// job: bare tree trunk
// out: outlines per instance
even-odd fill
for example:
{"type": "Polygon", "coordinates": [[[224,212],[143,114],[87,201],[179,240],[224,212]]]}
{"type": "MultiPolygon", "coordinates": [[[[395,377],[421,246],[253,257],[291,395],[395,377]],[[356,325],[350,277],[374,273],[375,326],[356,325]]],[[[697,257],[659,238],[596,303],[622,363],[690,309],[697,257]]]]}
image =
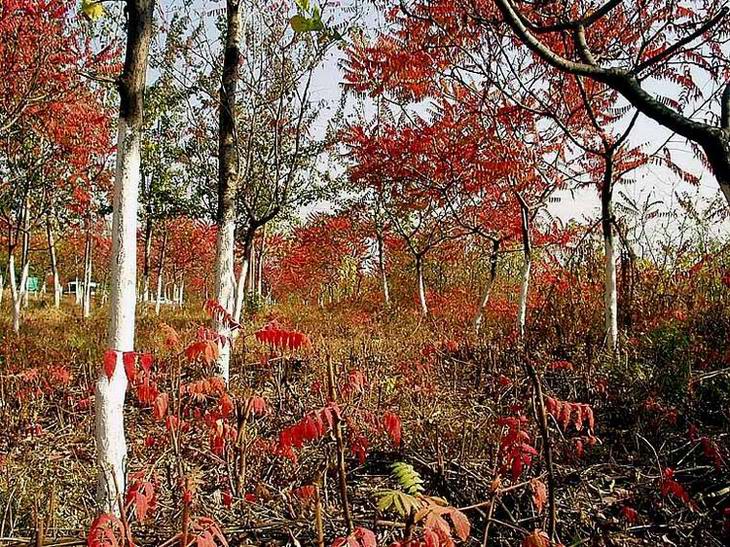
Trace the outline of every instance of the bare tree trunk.
{"type": "Polygon", "coordinates": [[[257,267],[256,286],[256,294],[259,299],[262,295],[263,284],[264,262],[264,258],[266,247],[266,224],[262,228],[261,240],[258,253],[257,267]]]}
{"type": "MultiPolygon", "coordinates": [[[[234,312],[235,299],[234,290],[235,281],[234,276],[235,210],[235,201],[238,182],[238,163],[239,159],[237,150],[235,112],[240,51],[239,47],[241,27],[240,0],[227,0],[225,48],[219,107],[219,164],[217,230],[215,300],[229,313],[234,312]]],[[[217,365],[219,376],[227,383],[229,379],[231,344],[231,331],[225,321],[213,318],[213,328],[222,339],[217,365]]]]}
{"type": "Polygon", "coordinates": [[[86,236],[84,262],[84,279],[82,305],[84,319],[90,316],[91,283],[92,275],[92,241],[89,229],[87,229],[86,236]]]}
{"type": "Polygon", "coordinates": [[[494,283],[497,275],[498,257],[501,241],[498,239],[494,239],[492,250],[490,257],[490,272],[489,277],[483,289],[478,308],[473,321],[474,330],[477,334],[479,332],[482,324],[484,311],[489,300],[494,283]]]}
{"type": "Polygon", "coordinates": [[[390,303],[389,287],[386,269],[385,258],[384,240],[382,235],[378,233],[377,238],[378,255],[379,269],[381,280],[383,294],[384,304],[387,307],[390,303]]]}
{"type": "Polygon", "coordinates": [[[108,349],[116,353],[116,366],[110,377],[100,368],[96,386],[95,411],[98,476],[97,487],[97,502],[101,511],[118,513],[125,490],[125,469],[127,453],[124,425],[124,404],[127,381],[122,358],[124,352],[134,351],[136,296],[136,241],[138,202],[138,190],[140,182],[140,150],[142,127],[143,97],[147,68],[149,47],[153,29],[154,0],[126,0],[126,10],[128,19],[126,53],[123,72],[119,80],[120,108],[118,123],[117,158],[113,202],[112,247],[110,271],[110,317],[108,331],[108,349]]]}
{"type": "Polygon", "coordinates": [[[612,195],[613,185],[613,155],[610,151],[605,157],[604,178],[601,193],[602,216],[601,220],[604,242],[604,312],[607,347],[612,352],[616,352],[618,341],[618,324],[617,285],[616,259],[615,255],[613,225],[612,195]]]}
{"type": "Polygon", "coordinates": [[[21,324],[21,312],[23,297],[26,291],[27,280],[29,267],[29,264],[26,260],[22,265],[20,283],[18,283],[15,265],[15,258],[12,251],[9,256],[9,273],[11,289],[12,309],[12,316],[13,330],[16,334],[19,333],[21,324]]]}
{"type": "Polygon", "coordinates": [[[168,238],[168,231],[163,227],[163,238],[158,265],[157,274],[157,285],[155,309],[155,313],[159,316],[161,306],[163,282],[163,277],[164,265],[166,254],[166,250],[168,238]]]}
{"type": "Polygon", "coordinates": [[[149,302],[150,292],[150,268],[152,241],[153,227],[150,210],[148,205],[148,214],[145,221],[144,244],[143,278],[142,283],[142,288],[143,302],[149,302]]]}
{"type": "Polygon", "coordinates": [[[21,281],[20,293],[23,307],[28,308],[28,293],[27,282],[29,266],[30,240],[30,228],[28,220],[28,202],[26,201],[24,208],[24,228],[23,232],[21,256],[22,264],[22,268],[25,274],[24,277],[25,279],[21,281]]]}
{"type": "Polygon", "coordinates": [[[60,306],[61,290],[56,251],[51,218],[49,214],[46,223],[47,237],[49,253],[50,264],[53,280],[54,306],[57,310],[60,306]]]}
{"type": "Polygon", "coordinates": [[[248,250],[249,259],[248,276],[246,283],[246,293],[249,295],[253,295],[255,289],[256,279],[257,266],[256,253],[254,241],[253,240],[248,250]]]}
{"type": "Polygon", "coordinates": [[[255,232],[251,232],[248,228],[244,237],[243,261],[239,275],[238,282],[236,288],[236,299],[234,311],[234,320],[238,323],[240,323],[243,311],[245,300],[247,280],[248,280],[248,272],[250,268],[250,249],[253,245],[253,240],[255,232]]]}
{"type": "Polygon", "coordinates": [[[423,267],[423,255],[416,255],[416,271],[418,288],[418,292],[421,315],[425,317],[429,312],[427,303],[423,267]]]}
{"type": "Polygon", "coordinates": [[[524,260],[521,275],[521,282],[518,306],[517,328],[520,341],[524,340],[525,334],[527,311],[527,304],[529,288],[532,256],[530,236],[530,221],[529,210],[524,200],[518,194],[518,199],[520,203],[521,215],[521,224],[524,260]]]}

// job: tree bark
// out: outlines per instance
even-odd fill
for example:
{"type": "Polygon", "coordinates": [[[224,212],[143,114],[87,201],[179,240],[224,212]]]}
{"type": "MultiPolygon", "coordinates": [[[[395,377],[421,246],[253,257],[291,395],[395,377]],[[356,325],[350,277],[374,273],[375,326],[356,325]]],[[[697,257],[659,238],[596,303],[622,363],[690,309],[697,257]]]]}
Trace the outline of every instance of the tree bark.
{"type": "Polygon", "coordinates": [[[483,289],[478,308],[473,321],[474,329],[476,333],[479,333],[483,319],[483,314],[490,297],[491,293],[497,274],[498,258],[501,241],[498,239],[494,239],[492,250],[490,257],[490,270],[489,277],[483,289]]]}
{"type": "Polygon", "coordinates": [[[155,308],[155,313],[159,316],[162,298],[163,280],[164,265],[166,254],[166,250],[168,238],[168,231],[163,227],[163,239],[159,259],[157,273],[157,284],[155,308]]]}
{"type": "MultiPolygon", "coordinates": [[[[235,232],[235,201],[238,182],[239,159],[237,150],[235,113],[240,52],[239,48],[241,27],[240,0],[227,0],[225,48],[219,107],[219,155],[218,194],[216,264],[216,274],[215,291],[217,302],[229,313],[234,312],[234,254],[235,232]]],[[[231,344],[231,331],[226,322],[213,318],[213,328],[221,338],[220,350],[217,362],[217,374],[227,383],[229,379],[231,344]]]]}
{"type": "Polygon", "coordinates": [[[256,281],[256,294],[259,299],[262,297],[263,285],[264,263],[264,257],[266,249],[266,224],[262,228],[261,239],[258,252],[256,281]]]}
{"type": "Polygon", "coordinates": [[[49,253],[50,266],[53,279],[54,306],[57,310],[60,306],[61,290],[56,251],[52,223],[51,219],[49,214],[46,221],[47,238],[49,253]]]}
{"type": "Polygon", "coordinates": [[[613,186],[613,155],[610,151],[605,157],[604,179],[601,189],[601,201],[602,213],[601,220],[604,243],[604,311],[605,326],[607,345],[611,352],[616,352],[618,340],[618,330],[617,281],[613,226],[612,194],[613,186]]]}
{"type": "Polygon", "coordinates": [[[150,274],[151,252],[152,244],[153,224],[148,206],[148,214],[145,221],[144,244],[143,276],[142,287],[143,302],[149,302],[150,290],[150,274]]]}
{"type": "Polygon", "coordinates": [[[529,210],[525,202],[520,195],[518,197],[520,203],[521,219],[521,225],[523,249],[523,264],[521,274],[521,282],[518,306],[517,328],[520,341],[524,341],[526,329],[527,306],[532,258],[530,232],[530,221],[529,210]]]}
{"type": "Polygon", "coordinates": [[[90,315],[91,281],[92,274],[91,270],[92,266],[92,238],[89,230],[87,227],[86,235],[84,259],[84,278],[82,304],[83,317],[87,319],[90,315]]]}
{"type": "Polygon", "coordinates": [[[255,233],[248,228],[244,236],[243,261],[239,275],[238,282],[236,286],[236,299],[234,311],[234,318],[237,323],[240,323],[243,311],[245,300],[247,280],[248,280],[248,273],[250,266],[250,250],[253,245],[253,241],[255,233]]]}
{"type": "Polygon", "coordinates": [[[117,157],[113,201],[112,241],[110,293],[110,314],[108,330],[108,349],[116,352],[116,366],[111,377],[107,377],[101,366],[96,384],[95,411],[98,476],[97,487],[97,502],[101,511],[119,513],[119,502],[125,491],[125,469],[127,453],[123,415],[127,379],[122,360],[123,352],[134,351],[134,341],[136,298],[136,238],[138,203],[138,190],[140,182],[140,149],[142,128],[143,96],[147,69],[149,48],[153,29],[154,0],[127,0],[126,7],[128,19],[126,53],[123,72],[118,82],[120,105],[118,124],[117,157]]]}
{"type": "Polygon", "coordinates": [[[384,305],[388,307],[390,303],[389,287],[386,269],[385,258],[384,240],[382,235],[378,233],[377,237],[378,257],[379,269],[383,294],[384,305]]]}
{"type": "Polygon", "coordinates": [[[416,270],[418,289],[418,293],[421,315],[426,317],[429,313],[426,297],[425,285],[423,267],[423,255],[416,255],[416,270]]]}

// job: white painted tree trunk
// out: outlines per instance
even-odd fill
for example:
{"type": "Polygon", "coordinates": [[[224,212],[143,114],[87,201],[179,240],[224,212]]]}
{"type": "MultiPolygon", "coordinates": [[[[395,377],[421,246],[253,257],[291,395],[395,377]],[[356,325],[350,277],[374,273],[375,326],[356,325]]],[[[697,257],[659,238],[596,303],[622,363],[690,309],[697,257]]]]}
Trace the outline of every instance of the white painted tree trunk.
{"type": "Polygon", "coordinates": [[[424,276],[423,267],[423,262],[422,257],[416,257],[416,268],[418,289],[418,293],[421,315],[425,317],[427,316],[429,312],[426,297],[426,293],[424,276]]]}
{"type": "Polygon", "coordinates": [[[22,266],[20,281],[18,283],[14,256],[11,251],[9,258],[9,273],[11,289],[13,331],[19,334],[21,323],[21,314],[22,304],[27,291],[27,280],[29,268],[29,264],[26,260],[22,266]]]}
{"type": "Polygon", "coordinates": [[[239,323],[241,320],[246,290],[246,283],[249,265],[248,256],[244,256],[243,261],[236,286],[236,298],[234,316],[235,321],[239,323]]]}
{"type": "Polygon", "coordinates": [[[118,133],[116,173],[113,208],[110,313],[108,348],[117,352],[116,369],[109,379],[101,369],[96,385],[96,436],[99,473],[97,488],[97,500],[103,511],[118,512],[118,499],[125,491],[125,471],[127,450],[124,428],[124,404],[127,381],[122,359],[123,352],[134,351],[134,342],[136,299],[136,235],[138,196],[138,189],[140,181],[140,133],[130,129],[125,118],[120,115],[118,133]]]}
{"type": "Polygon", "coordinates": [[[83,313],[83,317],[86,318],[90,317],[91,303],[91,291],[92,269],[92,243],[90,234],[87,234],[84,271],[84,285],[82,303],[83,313]]]}
{"type": "Polygon", "coordinates": [[[50,218],[49,218],[46,225],[47,231],[47,236],[49,252],[49,258],[53,282],[54,306],[57,310],[60,306],[60,303],[62,290],[60,284],[60,279],[58,269],[58,265],[53,230],[50,218]]]}
{"type": "Polygon", "coordinates": [[[4,293],[4,278],[2,274],[0,274],[0,307],[2,304],[4,293]]]}
{"type": "MultiPolygon", "coordinates": [[[[219,304],[230,313],[234,306],[234,287],[235,279],[234,266],[235,220],[232,218],[219,229],[217,240],[216,267],[216,299],[219,304]]],[[[219,353],[217,364],[219,376],[228,384],[230,373],[231,333],[229,326],[223,321],[214,320],[215,331],[223,338],[224,342],[220,344],[219,353]]]]}
{"type": "Polygon", "coordinates": [[[185,284],[184,283],[184,279],[181,279],[181,280],[179,288],[179,298],[178,303],[181,308],[184,304],[184,288],[185,284]]]}
{"type": "Polygon", "coordinates": [[[379,263],[379,269],[383,294],[384,304],[387,307],[390,303],[389,287],[386,269],[385,258],[385,252],[383,238],[379,235],[377,239],[379,263]]]}

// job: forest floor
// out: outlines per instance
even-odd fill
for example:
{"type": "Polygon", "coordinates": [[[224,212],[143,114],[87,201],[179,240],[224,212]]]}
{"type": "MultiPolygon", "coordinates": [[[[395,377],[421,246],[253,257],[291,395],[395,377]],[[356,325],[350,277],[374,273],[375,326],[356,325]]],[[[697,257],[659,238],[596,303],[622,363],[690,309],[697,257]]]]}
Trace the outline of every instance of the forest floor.
{"type": "MultiPolygon", "coordinates": [[[[712,349],[717,360],[697,369],[692,346],[682,346],[685,326],[663,323],[639,342],[628,340],[619,356],[609,356],[586,343],[541,340],[519,350],[507,329],[486,328],[479,338],[456,327],[423,320],[409,311],[367,312],[341,307],[330,310],[284,307],[255,314],[243,325],[235,348],[228,391],[211,382],[205,351],[194,352],[209,320],[201,305],[190,304],[182,310],[167,306],[158,318],[152,309],[140,309],[136,347],[154,356],[152,370],[139,369],[129,387],[126,412],[129,484],[126,520],[137,545],[180,545],[179,532],[202,545],[220,545],[214,534],[206,544],[204,530],[220,530],[230,545],[318,545],[320,529],[326,545],[347,534],[347,515],[342,502],[338,455],[342,450],[348,499],[354,526],[374,531],[379,546],[400,542],[409,534],[428,545],[429,513],[448,516],[438,544],[540,547],[550,524],[552,493],[556,518],[555,544],[610,546],[646,545],[721,546],[730,542],[729,412],[730,388],[726,347],[712,349]],[[393,463],[410,463],[422,483],[416,496],[425,512],[398,511],[397,504],[384,509],[383,497],[389,492],[408,493],[408,486],[393,477],[393,463]],[[275,316],[280,331],[305,333],[311,342],[307,347],[283,350],[254,336],[275,316]],[[543,391],[550,451],[546,446],[532,367],[543,391]],[[468,519],[468,538],[456,521],[452,508],[468,519]],[[331,420],[332,397],[338,401],[334,426],[331,420]]],[[[11,333],[6,303],[0,321],[0,545],[83,545],[95,514],[94,385],[103,361],[106,318],[102,310],[84,321],[70,301],[57,311],[42,302],[31,302],[20,336],[11,333]]],[[[361,532],[355,532],[351,544],[368,546],[361,532]]]]}

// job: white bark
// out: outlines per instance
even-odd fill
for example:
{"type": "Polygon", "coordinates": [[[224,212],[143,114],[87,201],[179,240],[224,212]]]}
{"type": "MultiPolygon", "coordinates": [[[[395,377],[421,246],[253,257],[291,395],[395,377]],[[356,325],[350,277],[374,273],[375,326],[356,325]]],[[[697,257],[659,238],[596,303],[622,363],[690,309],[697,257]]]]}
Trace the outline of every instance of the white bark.
{"type": "Polygon", "coordinates": [[[135,311],[136,305],[136,234],[138,189],[140,181],[140,135],[134,131],[128,131],[126,119],[119,117],[116,173],[113,210],[110,311],[108,338],[108,349],[117,351],[117,363],[114,373],[110,379],[101,370],[96,385],[96,427],[97,461],[99,472],[97,488],[97,500],[103,511],[116,513],[118,497],[123,495],[125,488],[125,470],[127,450],[124,428],[124,404],[127,381],[122,360],[122,353],[134,350],[135,311]]]}
{"type": "Polygon", "coordinates": [[[159,317],[160,311],[162,298],[162,294],[163,282],[162,275],[158,275],[157,280],[156,295],[155,308],[155,312],[159,317]]]}
{"type": "Polygon", "coordinates": [[[0,307],[2,304],[4,293],[4,278],[2,274],[0,274],[0,307]]]}
{"type": "Polygon", "coordinates": [[[83,317],[86,318],[90,317],[91,302],[92,264],[92,247],[90,234],[87,234],[87,238],[84,269],[84,287],[82,301],[83,317]]]}
{"type": "Polygon", "coordinates": [[[429,312],[426,297],[426,293],[423,269],[423,264],[422,260],[419,256],[416,260],[416,269],[417,273],[418,293],[421,313],[423,317],[427,316],[429,312]]]}
{"type": "Polygon", "coordinates": [[[378,248],[379,266],[383,295],[384,303],[386,307],[390,304],[389,286],[388,281],[385,262],[385,252],[383,238],[378,235],[377,242],[378,248]]]}
{"type": "Polygon", "coordinates": [[[9,259],[9,273],[11,290],[13,331],[19,334],[21,323],[21,310],[23,301],[27,291],[27,280],[29,268],[29,264],[26,260],[22,267],[20,282],[18,283],[15,265],[15,258],[11,252],[9,259]]]}
{"type": "MultiPolygon", "coordinates": [[[[235,283],[234,262],[235,227],[235,218],[231,218],[225,222],[219,231],[217,237],[216,270],[216,299],[219,304],[230,313],[234,307],[234,287],[235,283]]],[[[217,365],[219,375],[227,384],[230,376],[231,332],[229,326],[223,322],[215,320],[216,331],[226,342],[220,344],[220,350],[217,365]]]]}
{"type": "Polygon", "coordinates": [[[245,295],[246,291],[245,287],[248,274],[249,262],[247,255],[243,260],[236,287],[236,299],[234,311],[234,318],[236,322],[240,323],[242,315],[245,295]]]}

